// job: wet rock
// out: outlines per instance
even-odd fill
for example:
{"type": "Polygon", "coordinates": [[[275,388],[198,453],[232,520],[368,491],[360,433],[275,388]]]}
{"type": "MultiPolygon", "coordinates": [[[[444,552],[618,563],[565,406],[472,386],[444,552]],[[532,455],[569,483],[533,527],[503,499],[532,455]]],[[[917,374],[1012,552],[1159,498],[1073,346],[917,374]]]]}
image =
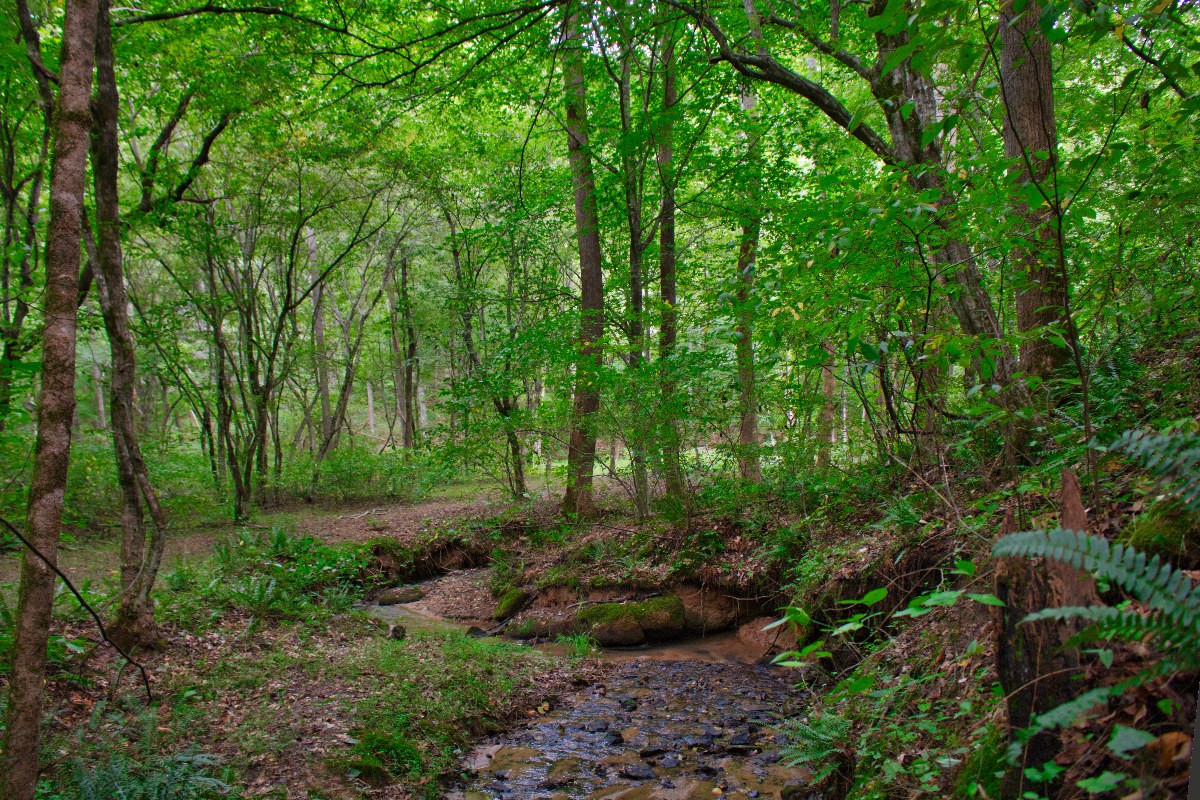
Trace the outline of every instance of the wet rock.
{"type": "Polygon", "coordinates": [[[673,754],[670,754],[663,757],[659,762],[662,767],[670,769],[679,766],[682,760],[677,756],[673,754]]]}
{"type": "Polygon", "coordinates": [[[551,789],[558,788],[567,784],[574,780],[581,770],[582,760],[575,757],[569,757],[557,760],[549,769],[545,779],[540,783],[541,788],[551,789]]]}
{"type": "Polygon", "coordinates": [[[797,633],[791,625],[779,625],[767,629],[779,618],[770,616],[761,616],[750,620],[739,626],[737,633],[738,639],[748,646],[760,648],[765,652],[782,652],[796,649],[798,640],[797,633]]]}
{"type": "Polygon", "coordinates": [[[590,632],[602,646],[610,647],[633,646],[641,644],[646,641],[645,634],[638,622],[631,616],[622,615],[609,619],[598,620],[590,623],[590,632]]]}
{"type": "Polygon", "coordinates": [[[620,704],[623,710],[630,712],[636,711],[638,707],[638,701],[634,698],[621,699],[620,704]]]}
{"type": "Polygon", "coordinates": [[[592,732],[604,732],[609,730],[609,723],[602,720],[587,722],[583,728],[585,731],[592,732]]]}
{"type": "Polygon", "coordinates": [[[680,598],[673,595],[628,603],[601,603],[590,606],[580,611],[577,617],[579,624],[592,633],[603,646],[634,646],[647,641],[663,641],[680,637],[686,630],[684,608],[680,598]]]}
{"type": "Polygon", "coordinates": [[[739,609],[737,601],[720,592],[696,587],[681,587],[677,593],[683,607],[687,631],[699,633],[724,631],[733,627],[739,615],[739,609]]]}
{"type": "Polygon", "coordinates": [[[419,586],[402,586],[400,587],[395,587],[384,590],[376,599],[377,604],[381,606],[387,606],[415,602],[423,598],[425,593],[419,586]]]}
{"type": "Polygon", "coordinates": [[[645,764],[628,764],[621,768],[620,773],[623,777],[638,780],[648,780],[655,777],[653,770],[645,764]]]}

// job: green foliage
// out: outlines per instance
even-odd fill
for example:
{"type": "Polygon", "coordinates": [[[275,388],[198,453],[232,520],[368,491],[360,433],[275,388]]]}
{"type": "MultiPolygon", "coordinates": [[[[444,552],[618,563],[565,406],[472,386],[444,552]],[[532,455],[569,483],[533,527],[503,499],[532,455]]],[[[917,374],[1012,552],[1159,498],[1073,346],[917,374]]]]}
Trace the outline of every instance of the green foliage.
{"type": "Polygon", "coordinates": [[[368,571],[369,549],[363,544],[327,545],[310,536],[294,536],[284,528],[275,528],[268,532],[243,530],[214,543],[214,572],[205,576],[191,566],[167,575],[163,591],[167,614],[194,624],[203,622],[197,616],[203,606],[211,609],[232,608],[247,611],[257,619],[271,618],[316,619],[348,610],[376,580],[368,571]]]}
{"type": "Polygon", "coordinates": [[[1026,556],[1050,558],[1096,574],[1119,586],[1149,609],[1147,615],[1128,610],[1109,608],[1055,608],[1036,612],[1027,619],[1083,619],[1091,624],[1080,636],[1097,639],[1113,638],[1138,640],[1149,637],[1154,644],[1181,666],[1195,664],[1200,650],[1200,586],[1194,585],[1189,577],[1156,556],[1149,558],[1135,550],[1083,532],[1057,529],[1049,532],[1033,531],[1012,534],[995,543],[992,553],[998,557],[1026,556]]]}
{"type": "Polygon", "coordinates": [[[1159,479],[1189,510],[1200,511],[1200,434],[1181,430],[1157,433],[1140,430],[1125,431],[1107,450],[1125,454],[1159,479]]]}
{"type": "Polygon", "coordinates": [[[122,755],[114,755],[108,763],[97,766],[86,766],[81,762],[76,762],[70,782],[59,791],[59,797],[83,800],[111,800],[116,797],[125,800],[197,800],[227,795],[231,790],[230,786],[211,775],[220,762],[215,757],[204,754],[179,754],[167,756],[155,756],[141,763],[122,755]]]}
{"type": "Polygon", "coordinates": [[[601,648],[595,637],[589,633],[584,632],[573,634],[560,634],[554,641],[565,648],[572,659],[579,660],[593,656],[600,652],[601,648]]]}
{"type": "Polygon", "coordinates": [[[1097,687],[1035,718],[1032,725],[1020,732],[1007,753],[1012,761],[1019,757],[1023,743],[1037,733],[1067,726],[1097,705],[1155,677],[1200,666],[1200,586],[1194,585],[1188,576],[1156,557],[1149,558],[1133,549],[1082,532],[1057,529],[1049,532],[1033,531],[1012,534],[1001,539],[993,547],[994,556],[1048,557],[1094,573],[1122,588],[1144,607],[1144,611],[1130,607],[1065,607],[1044,609],[1027,615],[1024,622],[1040,620],[1082,620],[1087,626],[1073,638],[1074,643],[1097,641],[1139,641],[1153,645],[1162,657],[1162,662],[1114,685],[1097,687]]]}

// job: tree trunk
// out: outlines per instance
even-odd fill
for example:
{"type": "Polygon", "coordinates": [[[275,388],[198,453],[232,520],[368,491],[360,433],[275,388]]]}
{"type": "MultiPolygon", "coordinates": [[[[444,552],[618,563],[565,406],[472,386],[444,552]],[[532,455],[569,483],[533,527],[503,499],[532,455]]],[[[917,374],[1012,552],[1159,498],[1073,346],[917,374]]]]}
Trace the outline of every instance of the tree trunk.
{"type": "Polygon", "coordinates": [[[677,336],[677,315],[675,215],[674,135],[673,115],[677,103],[674,56],[674,24],[665,33],[662,48],[663,92],[663,111],[657,137],[657,163],[661,179],[659,247],[660,320],[658,350],[662,413],[661,453],[663,477],[666,495],[678,503],[685,503],[687,495],[681,460],[681,441],[678,418],[676,388],[671,361],[674,354],[677,336]]]}
{"type": "Polygon", "coordinates": [[[324,293],[324,281],[320,281],[320,272],[317,265],[318,254],[315,233],[310,227],[305,231],[308,250],[309,265],[313,272],[314,280],[318,282],[314,291],[313,332],[314,359],[320,405],[322,442],[332,439],[334,423],[331,405],[329,379],[327,364],[325,342],[324,293]]]}
{"type": "MultiPolygon", "coordinates": [[[[50,184],[50,212],[46,252],[46,288],[43,297],[42,366],[34,462],[24,534],[49,562],[56,562],[70,452],[75,399],[76,314],[90,117],[89,111],[97,14],[97,0],[66,0],[50,184]]],[[[3,759],[0,763],[0,795],[7,800],[33,800],[36,790],[49,630],[56,577],[49,564],[28,551],[22,559],[6,717],[3,759]]]]}
{"type": "MultiPolygon", "coordinates": [[[[1051,46],[1040,30],[1041,8],[1038,2],[1023,3],[1017,12],[1010,0],[1000,3],[1001,84],[1005,110],[1003,129],[1004,151],[1018,175],[1017,186],[1036,184],[1056,203],[1055,190],[1047,184],[1056,167],[1056,132],[1054,110],[1051,46]]],[[[1067,349],[1056,344],[1052,329],[1066,333],[1066,285],[1053,255],[1057,234],[1051,201],[1031,207],[1021,199],[1014,199],[1015,210],[1026,228],[1020,234],[1026,244],[1011,250],[1010,255],[1024,273],[1024,282],[1016,293],[1017,328],[1022,337],[1017,364],[1026,377],[1047,380],[1070,357],[1067,349]]]]}
{"type": "Polygon", "coordinates": [[[761,479],[755,367],[754,363],[753,330],[755,283],[755,263],[761,224],[760,195],[761,177],[760,173],[759,134],[756,116],[757,97],[753,85],[745,85],[740,103],[748,121],[747,161],[749,172],[743,199],[744,207],[736,277],[735,316],[737,376],[739,387],[739,425],[737,457],[741,478],[756,482],[761,479]]]}
{"type": "Polygon", "coordinates": [[[151,595],[165,545],[166,517],[152,486],[138,440],[135,408],[136,352],[130,329],[128,302],[124,281],[118,189],[119,152],[117,118],[119,103],[116,82],[108,0],[99,0],[95,43],[96,71],[96,94],[92,107],[94,124],[92,154],[96,207],[96,267],[94,275],[111,351],[111,419],[118,477],[122,496],[122,595],[116,616],[109,627],[109,635],[119,646],[156,646],[159,640],[151,595]],[[148,542],[144,526],[144,508],[150,511],[153,529],[148,542]]]}
{"type": "Polygon", "coordinates": [[[823,346],[828,358],[827,362],[821,367],[821,404],[817,429],[818,448],[817,453],[817,467],[822,468],[829,468],[831,461],[836,386],[835,365],[835,349],[832,343],[827,342],[823,346]]]}
{"type": "Polygon", "coordinates": [[[585,515],[593,512],[592,486],[596,444],[595,419],[600,406],[599,375],[602,362],[602,341],[604,317],[602,264],[597,203],[588,140],[588,132],[584,52],[578,9],[567,7],[562,46],[564,69],[569,162],[572,176],[581,283],[581,316],[567,470],[567,484],[561,506],[563,515],[585,515]]]}
{"type": "MultiPolygon", "coordinates": [[[[996,594],[1006,605],[996,610],[996,672],[1006,695],[1010,729],[1014,732],[1029,725],[1034,717],[1074,698],[1080,666],[1080,651],[1066,644],[1080,629],[1079,623],[1061,623],[1051,620],[1022,624],[1025,615],[1044,608],[1097,605],[1099,600],[1093,579],[1088,573],[1056,560],[1001,559],[996,570],[996,594]]],[[[1024,768],[1040,768],[1059,752],[1059,739],[1054,733],[1042,733],[1032,738],[1025,746],[1021,761],[1007,770],[1002,784],[1001,797],[1011,800],[1022,797],[1027,788],[1054,796],[1053,788],[1042,784],[1027,784],[1024,768]]],[[[1060,528],[1086,531],[1087,523],[1078,479],[1072,470],[1064,468],[1060,528]]],[[[1016,530],[1011,509],[1006,516],[1001,536],[1016,530]]]]}
{"type": "Polygon", "coordinates": [[[408,289],[409,281],[409,263],[406,251],[401,256],[401,277],[400,288],[405,330],[406,350],[403,369],[404,426],[402,436],[402,446],[406,449],[414,448],[419,421],[414,411],[414,402],[419,401],[420,411],[419,423],[422,428],[426,427],[426,414],[423,393],[418,397],[415,372],[417,361],[418,348],[408,289]]]}
{"type": "MultiPolygon", "coordinates": [[[[636,154],[631,144],[627,143],[622,149],[621,161],[626,207],[629,273],[630,284],[627,307],[627,322],[629,334],[629,350],[626,361],[633,384],[631,397],[640,397],[641,366],[644,360],[645,337],[644,324],[643,256],[644,252],[641,183],[636,154]]],[[[629,444],[635,510],[637,519],[643,521],[649,518],[649,482],[646,453],[651,432],[648,416],[637,407],[623,410],[629,418],[629,444]]],[[[627,142],[634,140],[631,88],[631,75],[634,45],[631,41],[624,41],[619,86],[619,100],[622,133],[627,142]]],[[[611,467],[615,477],[616,459],[614,454],[611,467]]]]}

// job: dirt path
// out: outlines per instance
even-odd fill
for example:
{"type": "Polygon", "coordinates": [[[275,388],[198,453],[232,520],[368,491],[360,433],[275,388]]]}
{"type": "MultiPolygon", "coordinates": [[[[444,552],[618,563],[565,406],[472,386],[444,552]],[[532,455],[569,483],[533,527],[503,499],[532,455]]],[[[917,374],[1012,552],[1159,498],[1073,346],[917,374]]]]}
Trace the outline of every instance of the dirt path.
{"type": "MultiPolygon", "coordinates": [[[[319,509],[263,514],[260,521],[251,526],[252,530],[268,529],[277,524],[294,525],[297,531],[329,541],[359,542],[382,536],[404,540],[417,537],[435,526],[457,520],[466,520],[484,515],[491,506],[488,499],[452,500],[434,498],[417,504],[399,505],[378,504],[347,509],[319,509]]],[[[59,565],[77,585],[116,580],[119,566],[119,533],[115,529],[109,540],[62,545],[59,551],[59,565]]],[[[225,528],[182,530],[169,535],[164,556],[163,573],[169,572],[181,564],[211,554],[215,540],[236,528],[231,524],[225,528]]],[[[20,552],[0,553],[0,584],[15,584],[19,578],[20,552]]]]}

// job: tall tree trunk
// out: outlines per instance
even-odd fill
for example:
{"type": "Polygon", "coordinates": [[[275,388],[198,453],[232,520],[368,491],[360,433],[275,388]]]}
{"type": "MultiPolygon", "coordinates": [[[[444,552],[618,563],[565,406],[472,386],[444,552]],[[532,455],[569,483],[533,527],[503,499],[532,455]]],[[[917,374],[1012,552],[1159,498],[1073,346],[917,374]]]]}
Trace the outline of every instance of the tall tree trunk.
{"type": "MultiPolygon", "coordinates": [[[[91,94],[97,12],[97,0],[66,0],[50,184],[50,210],[46,254],[46,288],[43,298],[42,367],[33,471],[24,534],[45,559],[56,562],[70,452],[75,399],[75,362],[78,282],[90,121],[89,102],[91,94]]],[[[37,783],[48,639],[56,576],[48,563],[26,551],[22,560],[6,718],[3,759],[0,763],[0,795],[6,800],[33,800],[37,783]]]]}
{"type": "Polygon", "coordinates": [[[588,148],[588,131],[584,53],[578,9],[568,5],[564,26],[563,53],[568,153],[573,185],[576,229],[580,265],[581,315],[567,470],[567,484],[561,506],[563,515],[585,515],[593,511],[592,486],[596,444],[595,422],[600,403],[599,374],[602,363],[602,341],[604,318],[602,265],[597,204],[590,152],[588,148]]]}
{"type": "Polygon", "coordinates": [[[102,371],[98,362],[93,359],[91,366],[91,376],[96,406],[97,420],[96,429],[103,430],[108,427],[104,385],[102,371]]]}
{"type": "Polygon", "coordinates": [[[96,95],[92,105],[93,121],[92,159],[96,206],[96,267],[94,275],[111,351],[111,419],[118,476],[122,498],[121,600],[108,634],[121,647],[157,645],[159,639],[151,594],[165,547],[166,517],[152,486],[138,440],[135,408],[136,350],[130,330],[129,305],[124,282],[118,187],[118,98],[108,0],[99,0],[95,43],[96,73],[96,95]],[[148,542],[144,526],[144,507],[151,513],[152,531],[148,542]]]}
{"type": "Polygon", "coordinates": [[[662,184],[659,239],[659,268],[660,317],[658,351],[660,369],[662,417],[661,452],[663,478],[666,496],[679,503],[685,502],[687,494],[681,460],[681,441],[678,418],[676,390],[672,364],[677,336],[677,301],[676,278],[674,141],[673,115],[677,104],[674,49],[675,31],[673,22],[665,34],[662,49],[663,91],[663,111],[657,135],[657,162],[662,184]]]}
{"type": "Polygon", "coordinates": [[[761,160],[759,152],[759,133],[756,112],[757,97],[753,83],[743,87],[741,104],[749,134],[747,144],[748,175],[743,199],[744,207],[737,267],[735,300],[737,377],[739,386],[739,426],[737,458],[741,477],[753,481],[761,480],[755,365],[754,361],[753,330],[755,283],[755,264],[761,225],[760,195],[761,179],[761,160]]]}
{"type": "Polygon", "coordinates": [[[401,265],[400,298],[402,304],[406,346],[403,374],[404,422],[402,445],[405,449],[413,449],[417,437],[418,419],[413,405],[419,401],[420,411],[420,424],[423,429],[426,423],[423,393],[417,398],[416,372],[418,348],[409,295],[409,264],[407,252],[401,252],[401,265]]]}
{"type": "Polygon", "coordinates": [[[1016,293],[1017,328],[1022,337],[1017,365],[1027,378],[1047,379],[1068,360],[1069,351],[1055,343],[1056,336],[1048,330],[1049,326],[1066,333],[1066,285],[1054,256],[1057,233],[1052,205],[1056,192],[1047,182],[1055,170],[1057,141],[1054,113],[1052,61],[1049,43],[1040,28],[1041,8],[1037,1],[1022,3],[1016,11],[1011,0],[1000,3],[1001,84],[1005,110],[1003,129],[1004,151],[1019,176],[1017,185],[1037,184],[1051,200],[1032,207],[1019,198],[1013,202],[1025,229],[1019,233],[1025,244],[1009,252],[1024,273],[1024,281],[1016,293]]]}
{"type": "MultiPolygon", "coordinates": [[[[331,405],[329,379],[326,354],[324,306],[324,281],[318,281],[314,292],[313,329],[313,343],[315,368],[317,379],[317,387],[320,403],[322,441],[332,439],[334,431],[334,423],[331,405]]],[[[320,280],[320,271],[317,264],[318,253],[315,232],[308,227],[305,232],[308,251],[309,264],[315,280],[320,280]]]]}
{"type": "MultiPolygon", "coordinates": [[[[646,244],[642,239],[642,189],[637,156],[632,144],[634,140],[631,88],[631,75],[634,45],[631,41],[624,41],[619,86],[621,127],[626,143],[623,147],[621,157],[622,177],[625,193],[630,287],[627,306],[627,322],[629,334],[629,352],[625,360],[634,383],[632,397],[640,397],[641,368],[644,361],[645,338],[644,323],[643,256],[646,244]]],[[[644,521],[649,517],[649,482],[646,453],[651,431],[649,417],[638,408],[627,409],[630,431],[628,440],[637,520],[644,521]]],[[[615,476],[616,460],[615,454],[610,464],[615,476]]]]}

